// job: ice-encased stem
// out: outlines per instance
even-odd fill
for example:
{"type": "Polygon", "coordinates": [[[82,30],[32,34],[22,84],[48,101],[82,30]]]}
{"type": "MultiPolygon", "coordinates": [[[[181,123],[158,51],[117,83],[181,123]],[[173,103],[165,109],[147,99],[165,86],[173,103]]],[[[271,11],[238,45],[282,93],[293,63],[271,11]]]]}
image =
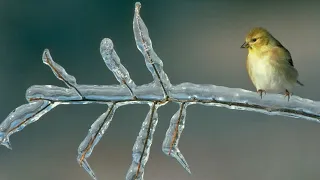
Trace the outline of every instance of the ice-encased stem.
{"type": "Polygon", "coordinates": [[[44,100],[40,100],[38,101],[37,101],[22,105],[11,112],[8,116],[0,125],[0,143],[10,149],[12,149],[9,139],[9,138],[12,134],[20,131],[26,126],[36,121],[43,115],[59,104],[58,102],[50,103],[52,102],[44,100]]]}
{"type": "Polygon", "coordinates": [[[162,145],[162,150],[165,154],[174,158],[182,165],[185,170],[191,174],[191,172],[188,164],[178,147],[179,140],[183,130],[185,126],[186,114],[186,109],[188,105],[187,103],[180,103],[180,107],[178,111],[175,113],[171,119],[169,127],[166,133],[166,135],[162,145]]]}
{"type": "Polygon", "coordinates": [[[155,103],[150,103],[150,109],[143,123],[132,150],[132,163],[128,171],[126,176],[126,180],[143,180],[144,170],[144,169],[149,157],[151,145],[152,145],[153,135],[155,131],[158,120],[158,116],[157,111],[158,105],[155,103]]]}
{"type": "Polygon", "coordinates": [[[133,97],[134,95],[132,88],[136,87],[136,86],[134,82],[130,77],[129,73],[126,68],[122,65],[119,57],[114,49],[114,46],[112,40],[108,38],[104,38],[101,42],[100,47],[100,53],[105,63],[109,69],[109,70],[113,72],[114,75],[119,82],[127,87],[132,95],[133,97]]]}
{"type": "Polygon", "coordinates": [[[92,178],[96,180],[96,177],[93,171],[90,167],[86,159],[90,156],[94,148],[98,143],[108,128],[112,120],[114,114],[117,108],[117,105],[113,103],[114,104],[108,104],[108,110],[100,116],[98,118],[91,126],[87,135],[84,140],[83,140],[79,146],[78,151],[78,155],[77,160],[80,166],[82,166],[88,173],[92,178]]]}
{"type": "Polygon", "coordinates": [[[115,86],[103,85],[78,85],[77,87],[82,93],[86,100],[79,99],[78,95],[74,92],[62,87],[50,86],[32,86],[27,90],[26,97],[28,101],[37,100],[46,100],[66,104],[106,103],[115,102],[127,102],[127,104],[144,104],[157,101],[160,102],[179,102],[177,103],[187,102],[191,104],[200,104],[210,106],[222,107],[239,110],[252,111],[272,115],[278,115],[305,119],[320,122],[320,102],[292,95],[289,102],[280,94],[268,94],[261,99],[258,93],[238,88],[231,88],[213,85],[186,83],[182,83],[174,86],[170,89],[171,96],[167,99],[164,99],[161,89],[153,84],[142,85],[135,88],[136,99],[133,99],[127,88],[119,85],[115,86]]]}
{"type": "Polygon", "coordinates": [[[80,97],[82,97],[81,93],[79,91],[76,87],[77,86],[76,79],[74,76],[70,75],[66,72],[64,68],[54,61],[53,60],[50,53],[48,49],[45,49],[42,56],[43,63],[49,66],[54,74],[58,79],[63,81],[68,87],[72,88],[77,92],[80,97]]]}
{"type": "Polygon", "coordinates": [[[154,79],[154,81],[160,84],[163,91],[165,97],[168,97],[170,92],[168,92],[171,86],[171,84],[167,75],[164,71],[163,68],[163,63],[161,59],[159,58],[155,52],[152,47],[152,42],[149,36],[148,30],[144,22],[140,16],[140,11],[141,5],[138,1],[135,5],[135,10],[133,22],[133,27],[134,35],[137,47],[142,54],[144,56],[146,65],[148,69],[151,73],[154,79]]]}

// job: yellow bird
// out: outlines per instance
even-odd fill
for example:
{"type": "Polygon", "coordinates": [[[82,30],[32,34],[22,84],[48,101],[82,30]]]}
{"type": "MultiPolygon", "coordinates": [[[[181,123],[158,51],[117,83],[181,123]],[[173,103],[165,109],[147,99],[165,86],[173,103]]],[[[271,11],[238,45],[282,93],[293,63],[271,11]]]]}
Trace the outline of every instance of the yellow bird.
{"type": "Polygon", "coordinates": [[[250,78],[260,96],[262,99],[262,94],[267,92],[276,93],[284,92],[287,97],[289,102],[290,94],[295,84],[303,85],[298,79],[298,72],[294,66],[291,56],[290,52],[275,38],[265,29],[261,27],[256,27],[251,30],[247,35],[244,43],[240,48],[248,48],[248,53],[246,67],[250,78]]]}

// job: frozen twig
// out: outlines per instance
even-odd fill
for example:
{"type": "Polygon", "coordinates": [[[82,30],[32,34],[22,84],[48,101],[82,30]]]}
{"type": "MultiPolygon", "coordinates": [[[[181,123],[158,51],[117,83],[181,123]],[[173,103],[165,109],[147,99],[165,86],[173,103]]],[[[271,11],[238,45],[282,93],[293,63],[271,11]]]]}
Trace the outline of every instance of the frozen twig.
{"type": "Polygon", "coordinates": [[[102,40],[100,46],[100,51],[101,55],[110,71],[112,71],[117,80],[121,83],[119,84],[124,84],[128,89],[133,97],[135,97],[135,96],[132,89],[136,87],[135,83],[134,82],[130,77],[129,73],[125,67],[121,64],[120,59],[117,54],[115,50],[113,48],[113,43],[111,40],[111,39],[106,38],[102,40]]]}
{"type": "Polygon", "coordinates": [[[86,158],[88,158],[91,154],[95,146],[100,140],[112,121],[113,116],[118,106],[114,103],[112,104],[108,104],[108,108],[107,112],[104,113],[92,124],[90,129],[86,137],[81,143],[78,149],[78,158],[77,158],[79,165],[83,167],[90,175],[93,179],[97,179],[94,173],[87,162],[86,158]]]}
{"type": "Polygon", "coordinates": [[[67,73],[63,67],[54,62],[48,50],[44,50],[42,61],[49,66],[56,77],[64,82],[69,87],[67,88],[50,85],[35,85],[30,87],[26,93],[26,98],[29,103],[21,106],[12,111],[8,116],[0,125],[0,143],[6,147],[11,149],[9,138],[12,134],[20,131],[26,126],[36,121],[43,115],[56,106],[62,104],[83,104],[94,103],[107,104],[108,108],[91,126],[87,135],[78,148],[78,154],[77,161],[89,174],[93,179],[97,179],[87,160],[95,147],[107,130],[118,107],[126,105],[137,104],[147,104],[151,107],[144,121],[134,144],[132,152],[132,162],[126,176],[126,180],[143,179],[144,172],[147,161],[150,154],[150,149],[158,120],[157,109],[167,103],[176,103],[180,106],[178,110],[172,117],[162,147],[164,153],[176,159],[183,167],[187,171],[191,173],[189,166],[178,147],[178,143],[185,125],[187,106],[195,104],[210,106],[223,107],[236,110],[253,111],[263,113],[269,115],[278,115],[320,122],[320,102],[318,102],[296,96],[291,96],[289,103],[282,95],[276,94],[269,94],[262,99],[254,92],[238,88],[231,88],[220,86],[201,84],[203,85],[185,82],[177,85],[172,85],[167,75],[163,69],[163,63],[152,48],[152,43],[146,26],[141,18],[139,13],[141,7],[141,3],[136,3],[133,24],[133,29],[137,47],[144,57],[146,65],[153,77],[153,82],[138,86],[134,82],[130,77],[129,73],[126,68],[122,65],[119,57],[114,49],[114,45],[110,39],[106,38],[101,41],[100,48],[101,55],[106,65],[118,81],[120,85],[78,85],[75,78],[67,73]]]}
{"type": "Polygon", "coordinates": [[[165,99],[166,97],[167,99],[168,95],[167,89],[171,87],[171,84],[166,74],[163,70],[163,63],[162,61],[157,55],[153,49],[151,40],[149,36],[148,30],[144,22],[140,16],[140,11],[141,5],[138,1],[135,5],[135,11],[133,23],[133,27],[134,35],[137,47],[139,50],[143,55],[144,56],[146,65],[148,69],[152,74],[154,79],[158,84],[159,82],[164,93],[165,99]]]}
{"type": "Polygon", "coordinates": [[[76,80],[74,76],[68,74],[63,67],[53,61],[53,60],[48,49],[45,49],[43,53],[42,59],[44,64],[48,65],[50,67],[54,74],[58,79],[63,81],[67,86],[72,88],[76,91],[79,96],[83,98],[81,94],[77,88],[76,87],[77,85],[76,80]]]}
{"type": "Polygon", "coordinates": [[[10,135],[17,132],[21,131],[24,127],[36,121],[43,115],[59,104],[58,102],[52,102],[44,100],[40,100],[35,102],[31,102],[27,104],[22,105],[11,112],[8,116],[0,125],[0,143],[10,149],[12,149],[9,139],[10,135]]]}
{"type": "Polygon", "coordinates": [[[174,157],[184,168],[188,172],[191,174],[191,171],[188,164],[180,151],[178,147],[178,143],[182,132],[185,126],[186,110],[188,104],[184,102],[180,103],[180,107],[178,111],[174,114],[170,122],[170,125],[166,133],[166,136],[163,142],[162,148],[163,152],[169,156],[174,157]]]}
{"type": "Polygon", "coordinates": [[[141,180],[143,179],[144,171],[145,166],[148,160],[153,139],[153,135],[156,128],[156,126],[158,122],[158,113],[157,115],[158,103],[154,102],[149,104],[150,105],[150,109],[143,123],[138,136],[132,150],[132,163],[127,173],[126,178],[128,180],[134,179],[135,180],[141,180]]]}

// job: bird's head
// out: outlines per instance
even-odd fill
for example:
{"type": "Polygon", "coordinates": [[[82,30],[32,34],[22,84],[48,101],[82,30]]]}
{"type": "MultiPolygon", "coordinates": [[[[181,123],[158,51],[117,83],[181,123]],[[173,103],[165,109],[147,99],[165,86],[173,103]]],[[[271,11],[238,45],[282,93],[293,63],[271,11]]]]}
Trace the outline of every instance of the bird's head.
{"type": "Polygon", "coordinates": [[[249,32],[246,37],[245,42],[241,47],[242,48],[248,48],[250,52],[250,50],[255,51],[263,49],[267,47],[273,46],[279,44],[279,42],[265,29],[261,27],[258,27],[251,29],[250,32],[249,32]]]}

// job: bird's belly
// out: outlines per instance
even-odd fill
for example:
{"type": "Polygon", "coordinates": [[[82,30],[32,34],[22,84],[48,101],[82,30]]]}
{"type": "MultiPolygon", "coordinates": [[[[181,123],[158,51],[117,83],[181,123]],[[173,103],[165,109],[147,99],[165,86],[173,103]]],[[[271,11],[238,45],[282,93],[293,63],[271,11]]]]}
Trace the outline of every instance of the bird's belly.
{"type": "Polygon", "coordinates": [[[253,82],[257,90],[262,89],[260,90],[264,90],[268,92],[272,92],[276,93],[283,92],[287,89],[290,90],[292,87],[291,83],[288,82],[283,74],[281,74],[273,64],[269,63],[266,61],[261,60],[259,61],[255,61],[255,63],[251,64],[251,71],[253,78],[253,82]]]}

